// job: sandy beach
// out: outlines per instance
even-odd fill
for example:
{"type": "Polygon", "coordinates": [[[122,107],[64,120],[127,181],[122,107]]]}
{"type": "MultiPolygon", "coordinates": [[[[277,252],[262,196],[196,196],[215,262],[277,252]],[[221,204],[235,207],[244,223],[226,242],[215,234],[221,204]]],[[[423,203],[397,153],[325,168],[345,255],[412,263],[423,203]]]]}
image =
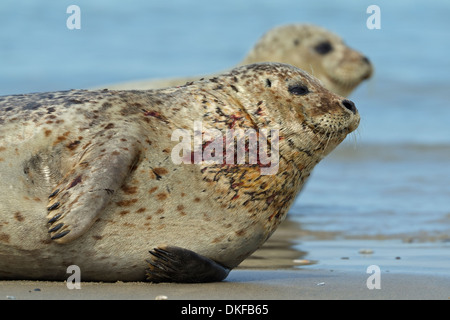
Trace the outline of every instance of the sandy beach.
{"type": "Polygon", "coordinates": [[[137,299],[154,300],[160,297],[166,297],[170,300],[284,300],[310,299],[383,299],[387,300],[424,299],[433,299],[446,300],[450,299],[450,277],[438,275],[419,275],[388,273],[382,275],[382,288],[369,290],[366,285],[367,275],[362,273],[338,271],[323,270],[238,270],[232,271],[226,281],[219,283],[195,284],[153,284],[140,282],[126,283],[81,283],[81,289],[75,289],[69,290],[64,282],[26,281],[0,281],[0,299],[34,300],[75,299],[89,300],[118,299],[137,299]]]}
{"type": "MultiPolygon", "coordinates": [[[[118,299],[153,300],[162,298],[170,300],[301,300],[307,299],[322,300],[336,299],[343,300],[365,299],[400,300],[434,299],[445,300],[450,299],[450,259],[446,259],[450,243],[445,241],[423,242],[408,243],[397,239],[339,239],[330,234],[305,232],[293,219],[287,219],[268,242],[228,275],[225,281],[214,283],[193,284],[130,282],[102,283],[98,282],[80,282],[80,289],[69,289],[65,281],[56,282],[40,281],[0,281],[0,300],[114,300],[118,299]],[[377,265],[380,270],[378,281],[380,287],[370,289],[367,284],[369,277],[373,276],[373,272],[367,272],[367,267],[377,265]],[[298,235],[302,235],[302,241],[298,240],[298,235]]],[[[376,284],[372,277],[369,283],[376,284]]]]}

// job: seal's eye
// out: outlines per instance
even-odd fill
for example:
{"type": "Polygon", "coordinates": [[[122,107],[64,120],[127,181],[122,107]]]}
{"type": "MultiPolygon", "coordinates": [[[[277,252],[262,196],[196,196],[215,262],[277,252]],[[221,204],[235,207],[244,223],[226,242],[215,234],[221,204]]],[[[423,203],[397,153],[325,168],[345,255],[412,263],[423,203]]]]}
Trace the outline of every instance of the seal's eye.
{"type": "Polygon", "coordinates": [[[307,87],[303,85],[295,84],[297,85],[293,85],[289,86],[288,90],[291,94],[298,95],[305,95],[309,93],[309,91],[307,87]]]}
{"type": "Polygon", "coordinates": [[[324,41],[315,46],[314,49],[316,52],[322,55],[324,55],[332,51],[334,49],[329,41],[324,41]]]}

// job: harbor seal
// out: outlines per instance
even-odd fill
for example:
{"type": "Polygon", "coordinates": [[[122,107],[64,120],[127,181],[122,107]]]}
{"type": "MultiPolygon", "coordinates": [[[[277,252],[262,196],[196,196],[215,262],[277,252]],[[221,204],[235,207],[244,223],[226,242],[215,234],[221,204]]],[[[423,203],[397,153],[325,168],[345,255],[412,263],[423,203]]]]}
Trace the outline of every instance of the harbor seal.
{"type": "MultiPolygon", "coordinates": [[[[368,58],[359,52],[347,46],[339,36],[319,26],[308,24],[290,24],[273,28],[263,35],[239,65],[243,65],[262,62],[279,62],[293,65],[308,72],[323,82],[326,88],[342,96],[347,96],[363,81],[370,78],[373,72],[373,67],[368,58]]],[[[182,85],[187,82],[197,80],[203,77],[212,77],[206,76],[161,79],[157,80],[153,79],[115,84],[105,86],[111,89],[151,89],[182,85]]]]}
{"type": "MultiPolygon", "coordinates": [[[[83,281],[152,281],[197,282],[220,281],[235,267],[265,242],[284,218],[295,197],[315,165],[358,126],[360,117],[354,103],[323,88],[317,80],[303,71],[290,65],[275,63],[262,63],[239,67],[217,77],[188,84],[182,87],[143,91],[78,90],[6,96],[0,97],[0,249],[0,279],[31,279],[62,280],[67,278],[66,268],[73,265],[79,266],[83,281]],[[264,129],[278,130],[278,149],[277,170],[268,176],[260,174],[265,163],[174,163],[173,151],[180,141],[172,141],[175,130],[191,130],[195,121],[201,121],[204,129],[214,129],[220,132],[231,129],[254,130],[261,135],[264,129]]],[[[275,143],[272,134],[266,144],[275,143]]],[[[192,153],[181,156],[191,159],[192,153]]],[[[201,147],[207,149],[207,140],[201,147]]]]}

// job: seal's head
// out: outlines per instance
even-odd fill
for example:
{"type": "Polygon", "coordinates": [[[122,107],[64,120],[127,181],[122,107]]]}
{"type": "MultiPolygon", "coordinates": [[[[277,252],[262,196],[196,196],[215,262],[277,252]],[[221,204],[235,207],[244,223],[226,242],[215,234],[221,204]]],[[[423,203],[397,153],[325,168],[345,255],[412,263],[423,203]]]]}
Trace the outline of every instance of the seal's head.
{"type": "Polygon", "coordinates": [[[313,25],[294,24],[274,28],[264,35],[258,42],[242,63],[247,64],[269,61],[291,64],[308,72],[323,82],[324,86],[328,89],[343,96],[347,96],[364,80],[370,78],[373,72],[373,68],[368,58],[364,56],[360,53],[348,47],[341,38],[327,30],[313,25]]]}
{"type": "MultiPolygon", "coordinates": [[[[210,107],[204,118],[209,124],[213,124],[215,128],[254,129],[258,135],[259,160],[265,160],[249,166],[237,164],[227,165],[221,163],[202,168],[206,181],[220,181],[214,185],[215,190],[221,190],[222,197],[216,199],[224,206],[236,205],[233,210],[242,209],[243,215],[249,213],[241,224],[254,222],[263,225],[262,231],[254,231],[254,235],[259,234],[261,238],[253,237],[254,243],[269,237],[286,215],[290,206],[308,178],[315,165],[344,140],[347,135],[358,127],[360,116],[353,102],[324,88],[318,80],[304,71],[291,65],[279,63],[257,63],[236,68],[224,75],[193,85],[194,90],[203,89],[199,91],[201,100],[209,92],[217,102],[213,104],[205,100],[205,105],[210,107]],[[261,146],[270,150],[270,152],[261,152],[261,146]]],[[[235,265],[248,255],[249,241],[245,241],[245,246],[233,248],[234,257],[227,256],[228,266],[235,265]]],[[[248,150],[252,150],[249,137],[248,150]]],[[[224,149],[228,152],[231,148],[227,145],[224,149]]]]}
{"type": "Polygon", "coordinates": [[[230,74],[232,79],[236,79],[240,81],[231,80],[234,93],[242,103],[251,119],[259,128],[268,127],[279,129],[280,133],[280,156],[284,153],[297,154],[310,159],[296,159],[306,166],[310,161],[315,164],[336,147],[347,135],[358,127],[360,119],[359,114],[353,102],[324,88],[319,81],[304,71],[290,65],[278,63],[259,63],[240,67],[233,70],[230,74]]]}

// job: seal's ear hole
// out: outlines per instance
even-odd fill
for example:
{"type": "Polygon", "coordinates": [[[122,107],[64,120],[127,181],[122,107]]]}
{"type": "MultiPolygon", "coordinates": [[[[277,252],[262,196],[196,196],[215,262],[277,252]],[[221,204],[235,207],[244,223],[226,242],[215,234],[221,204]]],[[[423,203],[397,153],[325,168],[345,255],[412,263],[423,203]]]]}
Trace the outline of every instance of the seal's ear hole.
{"type": "Polygon", "coordinates": [[[270,79],[266,79],[266,86],[270,88],[271,87],[271,83],[270,79]]]}
{"type": "Polygon", "coordinates": [[[332,51],[333,49],[333,47],[329,41],[324,41],[315,46],[314,49],[316,52],[322,55],[324,55],[332,51]]]}
{"type": "Polygon", "coordinates": [[[304,85],[300,84],[293,84],[295,85],[291,85],[288,87],[288,91],[292,94],[297,95],[305,95],[309,93],[309,89],[304,85]]]}
{"type": "Polygon", "coordinates": [[[300,44],[300,40],[299,39],[295,39],[293,42],[294,46],[298,46],[300,44]]]}

